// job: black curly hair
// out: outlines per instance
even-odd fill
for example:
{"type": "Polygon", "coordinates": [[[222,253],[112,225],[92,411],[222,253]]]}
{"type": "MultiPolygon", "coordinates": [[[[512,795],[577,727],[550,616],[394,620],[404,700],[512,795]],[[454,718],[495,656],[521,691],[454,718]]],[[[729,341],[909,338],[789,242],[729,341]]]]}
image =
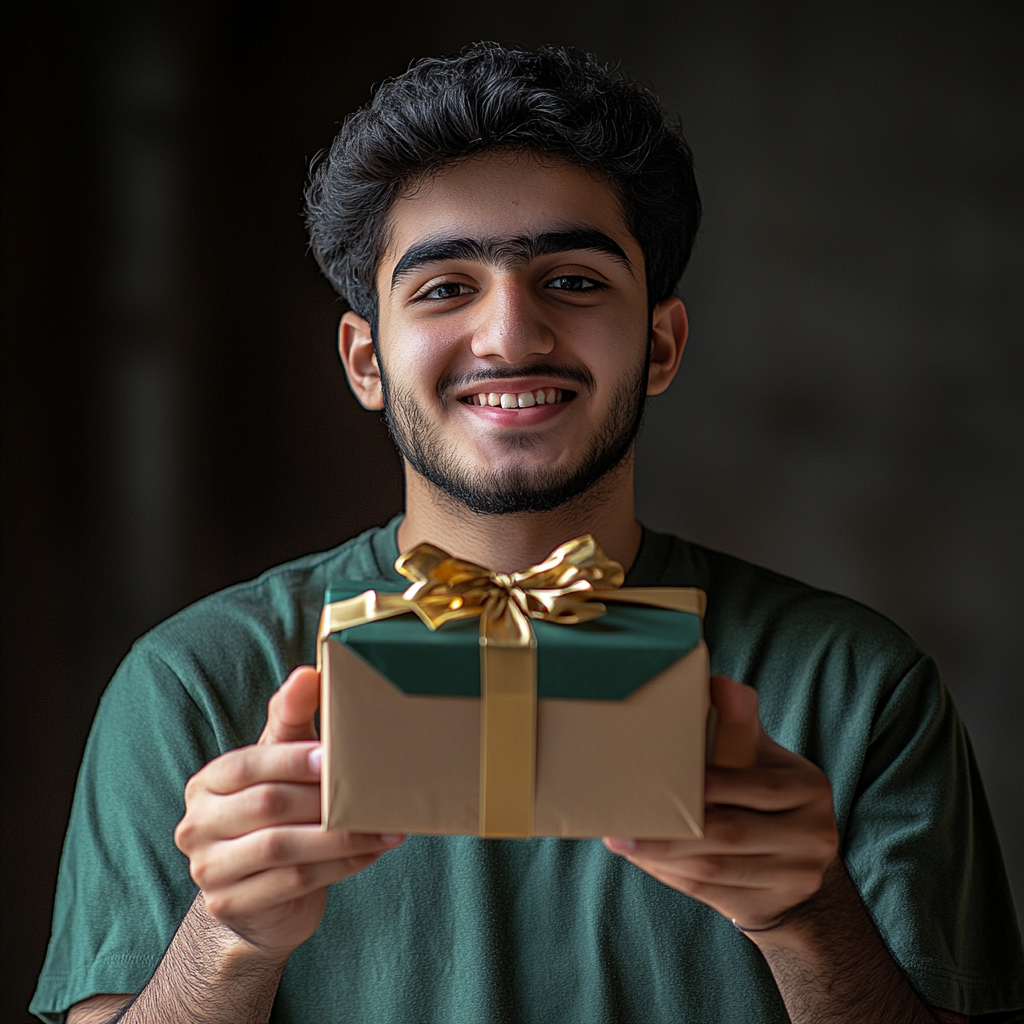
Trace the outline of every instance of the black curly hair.
{"type": "Polygon", "coordinates": [[[376,336],[378,306],[375,275],[386,244],[387,216],[394,201],[418,181],[459,160],[492,149],[525,150],[560,156],[569,162],[608,177],[618,191],[629,227],[644,254],[649,308],[671,295],[689,259],[702,212],[690,150],[677,122],[667,117],[654,93],[576,49],[548,46],[535,51],[509,49],[494,43],[478,43],[454,57],[421,59],[403,74],[382,84],[368,103],[347,118],[328,152],[314,161],[306,198],[311,248],[324,274],[350,307],[369,321],[376,336]]]}

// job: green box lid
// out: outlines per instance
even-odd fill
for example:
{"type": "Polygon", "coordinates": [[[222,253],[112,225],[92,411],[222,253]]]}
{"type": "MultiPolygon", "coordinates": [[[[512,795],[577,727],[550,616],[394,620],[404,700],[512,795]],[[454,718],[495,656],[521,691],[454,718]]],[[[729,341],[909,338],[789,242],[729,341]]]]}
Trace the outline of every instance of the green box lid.
{"type": "MultiPolygon", "coordinates": [[[[694,648],[701,639],[701,620],[697,614],[608,602],[605,616],[571,627],[532,619],[537,640],[538,697],[622,700],[694,648]]],[[[432,632],[413,613],[366,624],[332,634],[405,693],[410,694],[480,697],[479,621],[475,618],[451,622],[432,632]]],[[[406,585],[392,581],[340,581],[328,589],[324,603],[331,603],[358,595],[369,589],[402,593],[406,585]]]]}

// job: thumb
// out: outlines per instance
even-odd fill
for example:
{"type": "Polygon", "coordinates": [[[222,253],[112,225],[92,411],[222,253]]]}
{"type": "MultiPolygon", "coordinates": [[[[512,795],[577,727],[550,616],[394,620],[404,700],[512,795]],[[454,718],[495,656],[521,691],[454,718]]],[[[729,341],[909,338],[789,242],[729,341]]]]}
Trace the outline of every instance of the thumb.
{"type": "Polygon", "coordinates": [[[739,683],[724,675],[711,676],[711,700],[717,714],[711,762],[715,766],[733,768],[749,768],[755,764],[761,728],[758,712],[758,696],[756,690],[739,683]]]}
{"type": "Polygon", "coordinates": [[[301,666],[293,671],[269,701],[267,721],[259,740],[261,744],[318,739],[314,723],[314,716],[319,706],[320,680],[318,672],[311,666],[301,666]]]}

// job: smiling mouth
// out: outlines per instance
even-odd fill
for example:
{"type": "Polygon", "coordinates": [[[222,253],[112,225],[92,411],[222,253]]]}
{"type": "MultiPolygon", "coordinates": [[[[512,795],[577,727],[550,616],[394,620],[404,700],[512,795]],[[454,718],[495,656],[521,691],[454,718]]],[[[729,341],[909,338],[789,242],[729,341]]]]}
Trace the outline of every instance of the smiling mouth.
{"type": "Polygon", "coordinates": [[[494,392],[469,395],[460,400],[465,404],[479,406],[488,406],[507,410],[531,408],[535,406],[569,402],[576,396],[575,392],[565,389],[550,387],[515,393],[506,393],[494,392]]]}

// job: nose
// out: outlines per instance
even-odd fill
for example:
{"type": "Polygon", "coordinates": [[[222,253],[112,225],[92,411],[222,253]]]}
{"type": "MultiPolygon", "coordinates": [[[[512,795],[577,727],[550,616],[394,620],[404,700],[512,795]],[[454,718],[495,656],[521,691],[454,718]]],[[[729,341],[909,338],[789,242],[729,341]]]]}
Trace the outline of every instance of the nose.
{"type": "Polygon", "coordinates": [[[480,358],[491,358],[514,364],[520,363],[530,356],[550,354],[555,345],[555,337],[528,285],[511,275],[500,275],[494,280],[485,297],[485,301],[477,304],[480,315],[475,324],[471,348],[474,355],[480,358]]]}

